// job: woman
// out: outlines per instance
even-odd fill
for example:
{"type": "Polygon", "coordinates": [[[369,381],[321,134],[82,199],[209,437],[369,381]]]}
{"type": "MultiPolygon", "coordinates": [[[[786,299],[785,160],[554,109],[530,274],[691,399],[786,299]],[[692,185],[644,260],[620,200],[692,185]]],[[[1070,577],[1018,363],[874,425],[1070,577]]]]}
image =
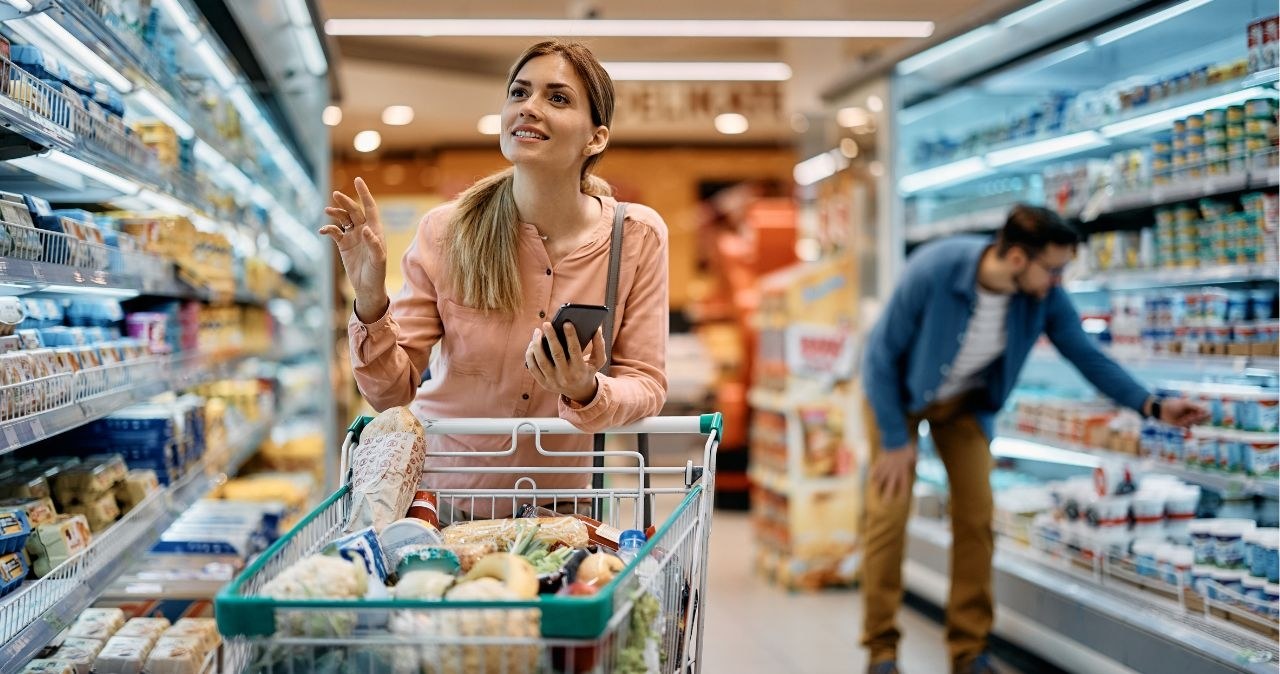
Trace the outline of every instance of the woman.
{"type": "MultiPolygon", "coordinates": [[[[455,201],[428,212],[402,262],[406,284],[392,302],[385,288],[386,254],[377,205],[362,179],[354,181],[359,203],[337,191],[326,213],[337,222],[320,230],[335,241],[357,298],[349,329],[355,378],[361,391],[377,410],[408,404],[419,418],[560,416],[588,434],[659,413],[666,397],[665,354],[668,324],[667,233],[665,223],[650,207],[627,204],[609,375],[597,372],[605,361],[604,339],[598,331],[584,351],[571,325],[566,325],[567,353],[553,336],[551,358],[542,349],[542,334],[553,334],[550,320],[561,303],[604,304],[616,202],[607,183],[590,173],[608,145],[614,102],[613,82],[588,49],[578,44],[548,41],[531,46],[511,68],[501,119],[500,148],[513,167],[478,181],[455,201]],[[437,341],[441,347],[426,384],[418,385],[437,341]]],[[[426,474],[424,489],[503,489],[513,487],[520,474],[426,474]]],[[[590,458],[541,456],[524,435],[514,456],[483,461],[490,466],[589,466],[590,458]]],[[[509,448],[510,437],[433,437],[431,452],[498,451],[509,448]]],[[[589,482],[583,474],[533,474],[539,488],[582,488],[589,482]]],[[[584,451],[591,449],[590,436],[546,436],[542,444],[547,450],[584,451]]],[[[506,515],[511,504],[458,503],[475,514],[506,515]]],[[[476,460],[435,457],[429,465],[478,465],[476,460]]]]}

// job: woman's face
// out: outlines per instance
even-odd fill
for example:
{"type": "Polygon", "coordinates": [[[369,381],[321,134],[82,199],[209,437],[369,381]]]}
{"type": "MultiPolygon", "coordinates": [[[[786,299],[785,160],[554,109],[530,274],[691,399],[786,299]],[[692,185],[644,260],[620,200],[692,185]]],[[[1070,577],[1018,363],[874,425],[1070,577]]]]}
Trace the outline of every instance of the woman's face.
{"type": "Polygon", "coordinates": [[[552,54],[533,58],[523,65],[510,86],[501,114],[502,129],[500,144],[503,155],[515,165],[577,173],[588,156],[602,152],[608,140],[608,128],[593,124],[587,88],[571,64],[559,55],[552,54]]]}

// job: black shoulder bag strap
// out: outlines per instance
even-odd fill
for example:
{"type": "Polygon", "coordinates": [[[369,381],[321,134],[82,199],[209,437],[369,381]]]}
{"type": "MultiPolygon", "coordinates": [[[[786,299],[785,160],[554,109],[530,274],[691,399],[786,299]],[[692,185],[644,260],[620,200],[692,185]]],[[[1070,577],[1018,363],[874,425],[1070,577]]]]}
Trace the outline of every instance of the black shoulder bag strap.
{"type": "MultiPolygon", "coordinates": [[[[606,352],[606,360],[601,370],[606,376],[610,372],[612,361],[613,338],[622,251],[624,226],[627,206],[626,202],[617,202],[615,207],[606,290],[605,305],[609,310],[603,326],[603,335],[606,352]]],[[[594,471],[592,478],[592,489],[597,490],[603,489],[603,474],[599,469],[604,467],[605,434],[599,433],[593,437],[593,451],[597,453],[593,458],[594,471]]],[[[637,438],[637,448],[648,465],[648,437],[640,434],[637,438]]],[[[594,515],[596,519],[601,519],[601,499],[597,498],[593,500],[594,515]]],[[[646,502],[644,517],[645,528],[651,524],[651,510],[646,502]]],[[[644,487],[648,487],[649,479],[647,473],[644,477],[644,487]]]]}

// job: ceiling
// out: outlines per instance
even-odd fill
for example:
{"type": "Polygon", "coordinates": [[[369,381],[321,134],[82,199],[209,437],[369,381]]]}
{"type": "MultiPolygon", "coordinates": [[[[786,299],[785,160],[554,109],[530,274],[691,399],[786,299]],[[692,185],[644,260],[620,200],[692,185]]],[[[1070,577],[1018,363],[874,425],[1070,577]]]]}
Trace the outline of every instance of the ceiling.
{"type": "MultiPolygon", "coordinates": [[[[818,112],[820,90],[881,50],[902,44],[899,39],[655,38],[591,38],[583,40],[602,61],[783,61],[793,69],[792,80],[781,83],[618,83],[618,103],[612,139],[618,144],[775,144],[791,142],[793,112],[818,112]],[[740,112],[748,117],[749,129],[741,135],[727,136],[714,131],[714,116],[721,112],[740,112]],[[688,100],[712,100],[699,112],[691,112],[688,100]]],[[[506,70],[514,58],[537,38],[517,37],[329,37],[337,64],[337,93],[343,113],[342,123],[329,130],[336,154],[354,156],[353,136],[369,128],[382,134],[381,152],[411,153],[444,147],[494,144],[494,138],[480,134],[475,126],[482,115],[497,112],[503,99],[506,70]],[[387,126],[381,122],[382,110],[389,105],[409,105],[416,113],[408,126],[387,126]]],[[[680,19],[782,19],[929,20],[943,26],[988,4],[991,0],[900,0],[892,3],[842,0],[655,0],[620,2],[612,0],[488,0],[433,0],[429,4],[399,0],[319,0],[321,19],[370,18],[529,18],[680,19]]]]}

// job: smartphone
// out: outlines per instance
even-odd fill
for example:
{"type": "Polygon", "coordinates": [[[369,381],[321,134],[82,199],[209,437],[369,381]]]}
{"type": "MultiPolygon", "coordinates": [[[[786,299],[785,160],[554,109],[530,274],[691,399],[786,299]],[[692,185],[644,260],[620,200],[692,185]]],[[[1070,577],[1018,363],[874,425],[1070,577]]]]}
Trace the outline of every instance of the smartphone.
{"type": "MultiPolygon", "coordinates": [[[[609,312],[607,307],[599,305],[593,305],[566,303],[561,306],[553,318],[552,325],[561,345],[563,353],[569,354],[568,345],[564,330],[565,323],[572,323],[577,333],[580,348],[585,349],[602,325],[609,312]]],[[[549,341],[544,334],[543,341],[543,347],[548,359],[552,357],[549,341]]]]}

